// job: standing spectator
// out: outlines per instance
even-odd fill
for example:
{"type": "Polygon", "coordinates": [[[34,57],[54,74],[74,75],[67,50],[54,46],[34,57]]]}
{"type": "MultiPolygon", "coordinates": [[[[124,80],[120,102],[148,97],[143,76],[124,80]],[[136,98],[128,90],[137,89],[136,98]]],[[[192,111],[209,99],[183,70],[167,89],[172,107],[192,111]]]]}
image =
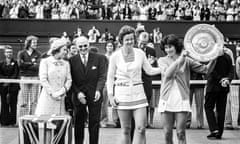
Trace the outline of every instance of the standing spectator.
{"type": "MultiPolygon", "coordinates": [[[[20,88],[18,83],[0,83],[0,89],[1,103],[0,124],[4,126],[10,125],[14,126],[16,123],[16,119],[17,101],[18,93],[20,88]]],[[[16,60],[14,59],[13,58],[13,50],[11,46],[5,46],[4,52],[5,58],[5,60],[1,61],[0,64],[0,79],[18,79],[19,77],[19,68],[16,60]]]]}
{"type": "Polygon", "coordinates": [[[212,71],[207,78],[207,83],[205,101],[205,109],[207,120],[209,126],[210,134],[206,137],[209,139],[221,139],[222,137],[223,132],[224,128],[225,112],[226,107],[227,95],[229,91],[229,86],[233,77],[233,69],[232,60],[230,56],[223,50],[221,55],[216,59],[216,63],[215,66],[212,71]],[[214,111],[215,107],[216,109],[216,114],[214,111]]]}
{"type": "MultiPolygon", "coordinates": [[[[21,80],[38,80],[38,76],[39,64],[41,56],[41,53],[37,50],[37,46],[38,38],[35,36],[30,35],[29,37],[28,35],[25,41],[24,50],[19,51],[18,54],[18,62],[20,69],[20,74],[21,80]]],[[[39,94],[39,84],[22,84],[20,85],[21,89],[18,101],[19,109],[19,116],[22,116],[28,114],[32,114],[35,110],[35,108],[39,94]]]]}
{"type": "MultiPolygon", "coordinates": [[[[103,89],[103,100],[101,110],[101,121],[100,123],[101,127],[107,127],[108,121],[108,110],[109,102],[107,94],[107,90],[106,83],[103,89]]],[[[113,41],[107,41],[105,45],[105,55],[108,60],[112,54],[115,50],[115,45],[113,41]]],[[[107,61],[107,65],[108,67],[108,63],[107,61]]]]}
{"type": "Polygon", "coordinates": [[[54,114],[61,115],[67,114],[65,107],[64,101],[66,96],[67,91],[70,89],[71,83],[72,81],[70,71],[70,66],[68,62],[64,60],[65,56],[67,53],[67,41],[66,41],[62,39],[59,39],[54,41],[51,45],[50,51],[48,52],[52,55],[47,58],[43,59],[40,64],[39,73],[39,77],[42,87],[43,87],[41,91],[40,97],[39,97],[36,109],[35,114],[40,115],[46,115],[46,114],[50,115],[54,114]]]}
{"type": "Polygon", "coordinates": [[[101,93],[106,81],[106,60],[105,56],[98,54],[89,52],[90,48],[89,47],[89,43],[88,39],[84,36],[79,36],[81,37],[76,38],[74,42],[76,46],[79,50],[79,54],[72,57],[70,60],[71,73],[73,82],[72,86],[73,96],[72,98],[74,107],[74,112],[75,120],[74,118],[75,126],[75,144],[83,144],[84,136],[84,123],[87,117],[87,107],[89,114],[89,127],[88,125],[89,133],[89,144],[98,144],[99,134],[99,127],[101,111],[102,98],[101,93]]]}
{"type": "Polygon", "coordinates": [[[152,68],[146,57],[144,52],[138,48],[134,48],[135,38],[135,30],[133,27],[125,25],[120,29],[119,34],[119,41],[123,46],[118,50],[110,57],[108,70],[107,83],[107,87],[110,103],[113,107],[117,109],[121,124],[121,137],[120,144],[131,144],[131,128],[132,118],[134,118],[135,124],[135,129],[133,141],[132,143],[141,144],[146,144],[145,128],[147,120],[146,109],[148,105],[147,99],[144,91],[142,79],[142,68],[147,72],[145,73],[153,75],[161,72],[161,68],[152,68]]]}
{"type": "Polygon", "coordinates": [[[89,30],[88,34],[89,38],[89,42],[92,43],[96,43],[97,42],[99,37],[101,36],[99,31],[95,26],[91,26],[93,27],[89,30]]]}

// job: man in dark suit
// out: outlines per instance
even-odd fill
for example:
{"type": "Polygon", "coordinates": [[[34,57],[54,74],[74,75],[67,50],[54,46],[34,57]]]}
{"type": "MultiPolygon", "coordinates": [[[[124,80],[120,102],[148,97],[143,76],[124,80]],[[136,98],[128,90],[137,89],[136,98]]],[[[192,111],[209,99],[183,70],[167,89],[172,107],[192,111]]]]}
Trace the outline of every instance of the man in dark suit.
{"type": "MultiPolygon", "coordinates": [[[[16,116],[17,102],[17,98],[20,87],[18,83],[0,83],[0,87],[1,105],[1,110],[0,123],[5,126],[10,125],[14,126],[16,123],[16,116]]],[[[4,52],[5,58],[6,59],[1,62],[0,63],[0,79],[18,79],[19,77],[19,67],[17,61],[13,59],[13,51],[11,47],[9,46],[5,46],[4,52]]]]}
{"type": "Polygon", "coordinates": [[[229,91],[229,86],[233,77],[234,73],[232,62],[232,60],[230,56],[224,50],[222,55],[218,56],[218,57],[215,62],[216,63],[213,69],[207,77],[207,83],[205,101],[205,108],[207,120],[209,127],[211,133],[206,137],[209,139],[221,139],[223,132],[224,128],[225,112],[226,107],[227,95],[229,91]],[[215,114],[214,110],[216,106],[216,112],[215,114]]]}
{"type": "Polygon", "coordinates": [[[84,36],[80,36],[73,41],[76,46],[79,50],[79,54],[76,55],[70,58],[70,63],[72,79],[73,79],[72,84],[73,96],[72,98],[74,107],[75,137],[75,144],[83,144],[84,136],[84,123],[87,117],[87,108],[89,114],[88,119],[89,117],[89,127],[88,125],[89,133],[89,140],[90,144],[98,144],[99,132],[99,127],[101,107],[101,100],[102,102],[101,92],[105,84],[106,80],[106,71],[105,56],[98,54],[89,52],[89,43],[88,39],[84,36]]]}

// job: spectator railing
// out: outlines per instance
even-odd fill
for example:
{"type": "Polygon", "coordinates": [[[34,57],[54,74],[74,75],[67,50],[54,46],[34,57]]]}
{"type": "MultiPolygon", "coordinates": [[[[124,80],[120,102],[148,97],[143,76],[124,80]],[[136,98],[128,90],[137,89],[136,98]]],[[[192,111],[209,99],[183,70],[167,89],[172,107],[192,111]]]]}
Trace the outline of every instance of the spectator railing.
{"type": "MultiPolygon", "coordinates": [[[[12,79],[0,79],[0,83],[18,83],[33,84],[33,83],[36,84],[41,82],[38,80],[28,80],[12,79]]],[[[203,84],[203,85],[207,83],[207,80],[190,80],[190,84],[192,85],[196,85],[203,84]]],[[[161,80],[153,80],[152,83],[152,85],[161,85],[161,80]]],[[[234,85],[240,85],[240,80],[232,80],[231,84],[234,85]]]]}

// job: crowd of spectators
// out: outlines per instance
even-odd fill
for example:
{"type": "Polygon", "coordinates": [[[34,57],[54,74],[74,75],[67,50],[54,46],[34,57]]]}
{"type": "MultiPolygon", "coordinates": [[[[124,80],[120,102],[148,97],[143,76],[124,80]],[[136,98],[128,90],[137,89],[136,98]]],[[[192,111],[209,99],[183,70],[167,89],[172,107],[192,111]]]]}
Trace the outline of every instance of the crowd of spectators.
{"type": "Polygon", "coordinates": [[[240,18],[240,0],[0,0],[0,18],[18,18],[41,19],[96,19],[100,20],[104,19],[111,20],[155,20],[159,21],[168,20],[192,20],[196,21],[203,20],[234,21],[238,21],[240,18]]]}
{"type": "MultiPolygon", "coordinates": [[[[72,40],[77,37],[78,37],[82,35],[86,36],[89,38],[89,42],[92,43],[105,43],[108,41],[112,41],[117,43],[119,39],[118,36],[117,36],[113,33],[107,28],[103,29],[98,29],[94,24],[91,29],[85,29],[85,30],[80,27],[77,28],[77,29],[73,34],[65,32],[62,33],[61,37],[64,38],[72,40]]],[[[154,27],[152,31],[148,31],[149,35],[149,42],[153,44],[158,44],[161,42],[163,35],[163,34],[161,31],[160,27],[154,27]]],[[[142,31],[146,31],[145,27],[146,26],[141,23],[137,23],[136,27],[137,31],[142,32],[142,31]]]]}

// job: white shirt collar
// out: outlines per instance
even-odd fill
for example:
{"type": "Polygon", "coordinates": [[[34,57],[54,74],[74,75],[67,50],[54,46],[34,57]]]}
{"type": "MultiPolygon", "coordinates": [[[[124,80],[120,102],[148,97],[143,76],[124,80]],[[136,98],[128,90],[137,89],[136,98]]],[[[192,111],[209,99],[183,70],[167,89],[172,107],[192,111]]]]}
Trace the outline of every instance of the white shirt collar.
{"type": "MultiPolygon", "coordinates": [[[[88,53],[84,56],[86,56],[86,60],[88,60],[89,53],[88,53]]],[[[83,62],[83,56],[84,55],[80,54],[80,57],[83,62]]]]}

